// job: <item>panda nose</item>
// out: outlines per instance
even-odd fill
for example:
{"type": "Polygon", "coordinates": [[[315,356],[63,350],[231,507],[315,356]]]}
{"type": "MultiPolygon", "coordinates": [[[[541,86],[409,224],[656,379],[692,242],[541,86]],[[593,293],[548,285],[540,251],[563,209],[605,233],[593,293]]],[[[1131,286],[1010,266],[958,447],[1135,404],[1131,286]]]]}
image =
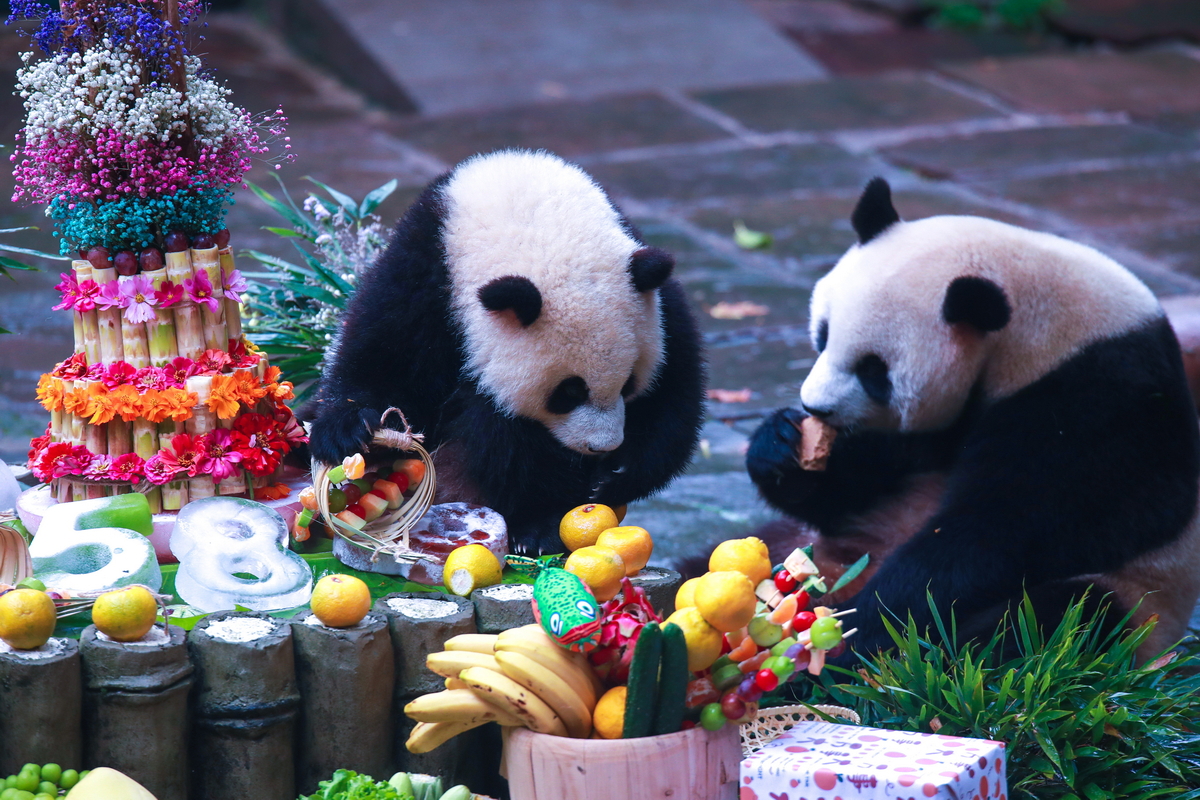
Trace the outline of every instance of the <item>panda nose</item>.
{"type": "Polygon", "coordinates": [[[818,408],[802,403],[803,409],[810,415],[820,419],[824,419],[828,417],[833,413],[833,409],[818,408]]]}

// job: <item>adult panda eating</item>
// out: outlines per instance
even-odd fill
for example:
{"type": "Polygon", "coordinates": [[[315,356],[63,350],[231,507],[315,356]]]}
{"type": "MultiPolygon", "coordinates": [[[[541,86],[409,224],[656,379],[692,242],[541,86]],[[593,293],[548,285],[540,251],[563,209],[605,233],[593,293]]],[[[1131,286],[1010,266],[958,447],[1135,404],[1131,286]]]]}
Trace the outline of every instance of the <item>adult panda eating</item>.
{"type": "Polygon", "coordinates": [[[619,507],[662,488],[687,467],[702,423],[703,371],[698,332],[667,252],[648,246],[585,172],[548,153],[513,150],[473,157],[432,183],[398,223],[387,249],[360,280],[324,369],[311,432],[311,456],[329,464],[364,449],[386,408],[399,407],[433,453],[439,481],[439,501],[472,501],[494,508],[506,517],[511,541],[524,553],[562,552],[557,523],[570,508],[593,501],[619,507]]]}
{"type": "Polygon", "coordinates": [[[746,464],[763,497],[776,508],[816,529],[821,541],[858,538],[897,545],[862,589],[842,606],[857,606],[855,648],[866,653],[892,645],[881,622],[881,609],[930,625],[927,588],[944,620],[952,608],[966,636],[989,636],[1003,613],[1027,590],[1046,624],[1089,585],[1094,607],[1106,592],[1120,613],[1142,601],[1135,620],[1159,614],[1157,629],[1140,651],[1144,658],[1180,639],[1200,593],[1200,531],[1196,519],[1200,484],[1200,435],[1175,336],[1153,294],[1127,270],[1094,249],[1056,237],[977,217],[947,216],[900,222],[885,180],[869,182],[851,217],[859,240],[812,291],[810,329],[818,357],[799,394],[803,408],[776,411],[753,435],[746,464]],[[839,430],[824,471],[805,471],[798,466],[799,422],[810,414],[839,430]]]}

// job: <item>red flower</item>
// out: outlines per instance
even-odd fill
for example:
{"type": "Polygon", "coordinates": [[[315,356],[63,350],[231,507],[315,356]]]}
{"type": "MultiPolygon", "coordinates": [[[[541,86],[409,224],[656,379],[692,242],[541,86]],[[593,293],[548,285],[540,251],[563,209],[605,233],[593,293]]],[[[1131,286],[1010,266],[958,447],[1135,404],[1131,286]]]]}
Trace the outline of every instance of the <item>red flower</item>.
{"type": "Polygon", "coordinates": [[[75,310],[82,312],[86,312],[95,310],[97,306],[97,301],[102,288],[91,279],[86,279],[78,284],[78,294],[75,299],[74,306],[75,310]]]}
{"type": "Polygon", "coordinates": [[[184,287],[181,285],[175,285],[170,280],[166,280],[161,285],[159,289],[155,290],[154,297],[158,303],[160,308],[167,308],[182,301],[184,297],[184,287]]]}
{"type": "Polygon", "coordinates": [[[228,353],[230,357],[232,365],[236,368],[245,369],[253,368],[261,360],[261,356],[256,353],[248,352],[246,346],[245,341],[241,339],[231,339],[228,353]]]}
{"type": "Polygon", "coordinates": [[[290,450],[290,445],[280,437],[274,421],[264,414],[249,413],[241,416],[234,423],[234,431],[241,435],[247,443],[238,450],[242,457],[242,466],[254,475],[261,476],[273,473],[285,453],[290,450]]]}
{"type": "Polygon", "coordinates": [[[192,478],[202,473],[200,461],[201,457],[200,449],[203,437],[194,438],[187,434],[180,434],[172,438],[171,447],[160,450],[158,455],[164,464],[176,472],[185,471],[192,478]]]}
{"type": "Polygon", "coordinates": [[[75,354],[70,358],[63,362],[57,365],[51,374],[59,378],[66,380],[75,380],[80,379],[87,373],[88,369],[87,359],[85,353],[80,352],[75,354]]]}
{"type": "Polygon", "coordinates": [[[170,386],[178,388],[184,388],[188,377],[198,374],[196,364],[189,358],[181,356],[176,358],[163,368],[167,380],[170,386]]]}
{"type": "Polygon", "coordinates": [[[114,389],[119,386],[134,383],[138,375],[138,371],[125,361],[118,361],[111,364],[101,379],[107,389],[114,389]]]}
{"type": "Polygon", "coordinates": [[[196,366],[197,374],[212,374],[219,373],[227,366],[231,363],[230,356],[225,352],[212,349],[208,349],[196,360],[196,366]]]}
{"type": "Polygon", "coordinates": [[[86,447],[79,445],[72,445],[67,442],[51,443],[42,453],[36,464],[32,468],[38,478],[44,482],[48,482],[52,478],[56,478],[72,475],[81,475],[87,468],[93,457],[86,447]]]}
{"type": "Polygon", "coordinates": [[[51,438],[51,426],[48,425],[43,435],[33,438],[30,443],[30,448],[28,452],[28,460],[30,464],[35,461],[43,450],[50,444],[51,438]]]}
{"type": "Polygon", "coordinates": [[[243,460],[239,448],[245,447],[246,439],[242,434],[220,428],[211,431],[201,439],[200,454],[200,471],[212,475],[215,483],[238,474],[237,464],[243,460]]]}
{"type": "Polygon", "coordinates": [[[128,453],[114,458],[111,467],[111,475],[113,480],[128,482],[137,482],[143,477],[144,460],[135,453],[128,453]]]}

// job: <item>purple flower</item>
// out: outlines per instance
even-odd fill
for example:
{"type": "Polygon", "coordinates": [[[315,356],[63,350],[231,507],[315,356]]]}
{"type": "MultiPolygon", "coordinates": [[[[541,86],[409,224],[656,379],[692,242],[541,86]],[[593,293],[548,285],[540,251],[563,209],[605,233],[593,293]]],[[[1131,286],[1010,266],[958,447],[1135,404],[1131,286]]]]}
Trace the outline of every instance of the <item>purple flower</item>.
{"type": "Polygon", "coordinates": [[[206,272],[200,271],[195,274],[195,277],[184,281],[184,288],[193,302],[206,305],[212,313],[217,313],[220,307],[218,298],[214,295],[213,286],[206,272]]]}
{"type": "Polygon", "coordinates": [[[228,274],[222,271],[223,287],[223,292],[225,297],[239,303],[241,302],[241,294],[247,291],[247,285],[239,270],[235,269],[228,274]]]}
{"type": "Polygon", "coordinates": [[[143,323],[155,319],[153,306],[157,303],[154,293],[152,281],[144,275],[137,275],[127,279],[121,279],[120,284],[120,292],[123,297],[128,299],[128,306],[124,313],[125,320],[131,323],[143,323]]]}

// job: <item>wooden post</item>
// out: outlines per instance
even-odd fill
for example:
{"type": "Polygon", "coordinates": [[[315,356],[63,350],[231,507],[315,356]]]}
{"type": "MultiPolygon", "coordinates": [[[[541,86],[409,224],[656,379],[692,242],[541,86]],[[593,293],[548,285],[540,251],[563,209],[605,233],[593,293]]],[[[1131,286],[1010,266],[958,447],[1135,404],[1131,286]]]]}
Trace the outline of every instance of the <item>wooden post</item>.
{"type": "MultiPolygon", "coordinates": [[[[146,328],[145,324],[125,323],[122,329],[122,335],[124,350],[124,360],[137,370],[150,366],[150,359],[146,328]]],[[[122,287],[131,285],[137,280],[137,276],[119,276],[122,287]]]]}
{"type": "MultiPolygon", "coordinates": [[[[216,415],[208,409],[206,403],[211,393],[212,376],[197,376],[188,377],[186,384],[186,391],[197,395],[198,401],[193,410],[193,416],[186,422],[188,433],[194,437],[205,435],[216,427],[216,415]]],[[[204,497],[213,497],[216,493],[216,485],[211,475],[199,475],[189,481],[189,498],[194,500],[204,497]]]]}
{"type": "MultiPolygon", "coordinates": [[[[121,309],[116,307],[97,310],[100,338],[100,348],[102,358],[105,364],[111,364],[124,359],[121,309]]],[[[99,269],[92,268],[92,278],[98,286],[102,287],[118,280],[115,268],[108,267],[99,269]]]]}
{"type": "MultiPolygon", "coordinates": [[[[226,324],[229,341],[228,349],[233,349],[234,344],[242,340],[241,303],[225,297],[224,301],[226,324]]],[[[236,267],[232,248],[227,246],[219,250],[220,264],[222,275],[222,285],[224,282],[224,277],[232,274],[236,267]]]]}
{"type": "Polygon", "coordinates": [[[197,276],[202,272],[206,275],[213,287],[214,295],[217,299],[217,311],[211,311],[208,305],[200,305],[203,322],[204,341],[207,349],[226,350],[228,346],[228,337],[226,329],[224,298],[221,293],[222,281],[220,259],[217,248],[213,247],[199,249],[192,249],[190,253],[194,272],[197,276]]]}
{"type": "MultiPolygon", "coordinates": [[[[187,478],[170,482],[161,486],[162,504],[164,510],[177,511],[187,504],[189,499],[187,478]]],[[[171,420],[166,420],[158,424],[159,448],[171,448],[173,438],[178,434],[184,432],[177,423],[171,420]]]]}
{"type": "MultiPolygon", "coordinates": [[[[176,334],[179,355],[196,360],[204,352],[205,344],[200,312],[194,303],[186,299],[173,307],[176,334]]],[[[194,275],[189,252],[185,251],[165,253],[167,276],[174,285],[181,286],[194,275]]]]}
{"type": "MultiPolygon", "coordinates": [[[[155,320],[146,323],[150,360],[156,366],[161,366],[171,361],[179,355],[176,337],[175,318],[173,310],[155,307],[155,320]]],[[[168,279],[168,273],[165,267],[141,273],[151,280],[154,290],[158,291],[168,279]]]]}
{"type": "MultiPolygon", "coordinates": [[[[85,353],[89,365],[103,362],[100,340],[100,330],[97,310],[93,309],[89,311],[79,312],[82,337],[82,348],[80,348],[80,341],[76,341],[77,350],[82,349],[85,353]]],[[[93,278],[92,265],[86,260],[74,260],[72,265],[77,281],[81,284],[85,281],[93,278]]]]}

